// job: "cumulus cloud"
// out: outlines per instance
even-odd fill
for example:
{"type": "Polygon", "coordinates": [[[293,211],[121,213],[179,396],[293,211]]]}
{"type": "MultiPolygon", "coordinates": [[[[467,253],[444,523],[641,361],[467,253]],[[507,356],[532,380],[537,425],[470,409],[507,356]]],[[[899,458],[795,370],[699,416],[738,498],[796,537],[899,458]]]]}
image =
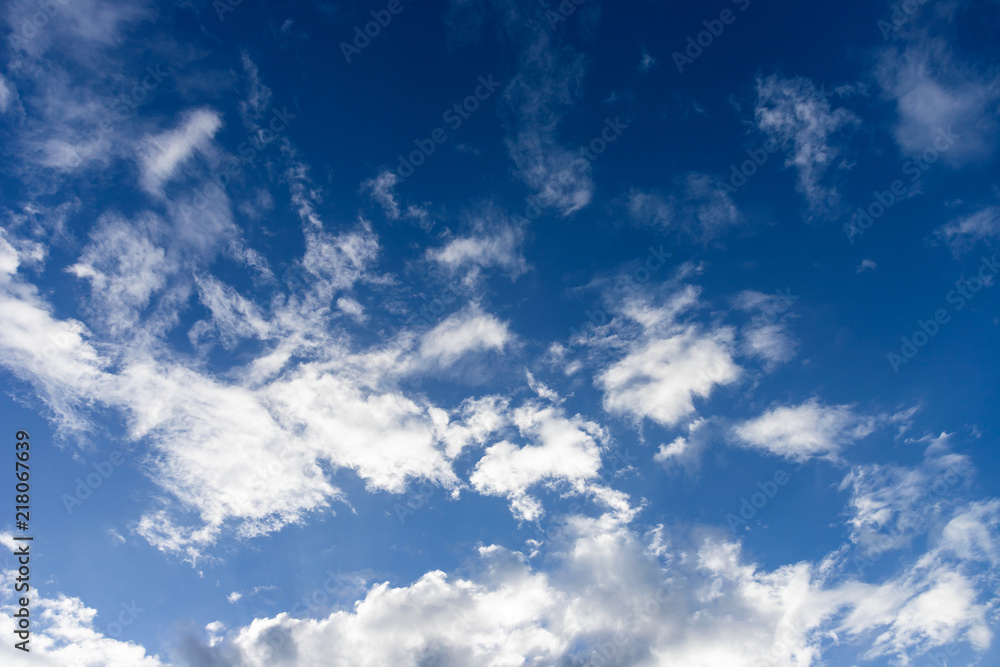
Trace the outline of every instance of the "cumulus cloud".
{"type": "Polygon", "coordinates": [[[423,335],[417,351],[417,356],[421,365],[431,365],[445,368],[471,352],[494,350],[501,351],[511,342],[512,337],[506,324],[494,317],[470,309],[451,316],[423,335]]]}
{"type": "Polygon", "coordinates": [[[529,404],[514,411],[511,419],[523,437],[529,440],[529,444],[522,446],[506,441],[490,446],[477,464],[470,477],[470,484],[483,494],[505,496],[509,498],[513,512],[519,520],[536,521],[543,513],[541,502],[527,494],[529,487],[542,483],[551,486],[565,485],[578,494],[584,494],[589,482],[597,478],[601,463],[601,443],[607,441],[607,435],[601,427],[578,416],[567,418],[558,407],[545,407],[529,404]]]}
{"type": "Polygon", "coordinates": [[[299,667],[318,665],[418,665],[577,664],[666,664],[688,667],[717,664],[751,667],[758,664],[817,665],[830,647],[854,652],[864,659],[888,658],[903,665],[936,648],[966,641],[978,652],[990,645],[987,614],[991,599],[980,591],[995,575],[995,538],[987,536],[997,521],[997,503],[973,503],[956,508],[945,530],[954,542],[936,536],[921,559],[877,584],[843,576],[851,563],[841,550],[817,562],[805,561],[767,570],[745,558],[739,544],[708,533],[685,533],[658,526],[644,534],[611,515],[562,517],[560,530],[553,533],[549,567],[534,568],[523,553],[497,544],[479,546],[473,574],[459,576],[432,569],[404,587],[377,582],[353,607],[321,618],[295,618],[283,613],[227,632],[220,643],[208,636],[198,655],[216,665],[266,665],[283,660],[299,667]],[[393,628],[394,641],[384,641],[386,627],[393,628]]]}
{"type": "Polygon", "coordinates": [[[875,418],[857,414],[851,405],[827,406],[814,398],[798,405],[788,405],[775,407],[756,418],[744,422],[735,427],[734,433],[738,441],[747,446],[759,449],[794,460],[802,461],[814,457],[835,457],[848,445],[873,433],[877,423],[875,418]]]}
{"type": "Polygon", "coordinates": [[[666,303],[657,304],[638,294],[617,305],[615,319],[602,331],[591,338],[590,343],[603,351],[602,356],[617,355],[619,359],[605,364],[595,377],[595,383],[602,392],[604,408],[612,413],[627,416],[638,421],[648,418],[664,426],[672,426],[695,412],[695,399],[707,398],[716,387],[731,384],[739,378],[741,370],[734,360],[735,331],[730,327],[721,326],[708,329],[698,324],[678,322],[678,315],[696,304],[698,291],[690,286],[677,290],[666,303]]]}
{"type": "Polygon", "coordinates": [[[733,333],[731,329],[721,328],[709,332],[691,324],[663,337],[650,338],[637,343],[624,358],[605,369],[597,378],[598,385],[604,393],[604,407],[611,412],[651,419],[665,426],[671,426],[695,412],[694,398],[708,398],[715,386],[730,384],[739,377],[739,368],[732,359],[733,333]]]}
{"type": "MultiPolygon", "coordinates": [[[[33,586],[31,598],[31,632],[28,653],[15,648],[15,622],[12,615],[16,610],[13,597],[0,603],[2,614],[0,630],[11,639],[0,646],[0,661],[11,667],[61,667],[65,665],[78,665],[82,667],[102,667],[106,665],[128,665],[138,667],[165,667],[169,664],[137,644],[115,638],[121,631],[121,625],[115,622],[109,624],[103,631],[96,626],[97,610],[88,607],[78,598],[59,594],[52,596],[38,594],[37,586],[33,586]]],[[[11,568],[0,573],[0,582],[6,591],[13,591],[18,573],[11,568]]],[[[2,533],[0,539],[4,548],[13,551],[17,544],[9,533],[2,533]]],[[[132,600],[130,611],[139,609],[132,600]]]]}

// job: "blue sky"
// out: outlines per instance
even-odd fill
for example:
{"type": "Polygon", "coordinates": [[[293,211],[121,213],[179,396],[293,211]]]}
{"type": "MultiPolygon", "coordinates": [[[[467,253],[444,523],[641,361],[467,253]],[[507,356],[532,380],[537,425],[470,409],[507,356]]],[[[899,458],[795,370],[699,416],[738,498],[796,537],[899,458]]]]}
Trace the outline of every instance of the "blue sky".
{"type": "Polygon", "coordinates": [[[242,666],[247,665],[611,665],[711,667],[997,664],[1000,489],[997,444],[1000,201],[998,155],[1000,5],[994,0],[827,3],[465,0],[277,3],[12,0],[4,5],[0,93],[0,413],[12,460],[17,430],[31,434],[31,653],[13,647],[17,529],[11,505],[2,523],[4,665],[242,666]]]}

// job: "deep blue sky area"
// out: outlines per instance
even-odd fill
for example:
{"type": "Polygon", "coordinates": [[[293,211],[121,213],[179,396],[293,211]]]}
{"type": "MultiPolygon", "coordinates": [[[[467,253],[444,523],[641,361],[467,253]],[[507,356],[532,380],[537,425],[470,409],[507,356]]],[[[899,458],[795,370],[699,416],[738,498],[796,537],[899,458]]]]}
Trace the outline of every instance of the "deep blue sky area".
{"type": "Polygon", "coordinates": [[[786,667],[995,665],[1000,547],[998,376],[1000,197],[998,152],[1000,3],[995,0],[823,3],[469,0],[354,2],[11,0],[0,9],[0,417],[4,435],[0,660],[5,665],[142,666],[555,666],[786,667]],[[30,521],[17,524],[14,456],[30,450],[30,521]],[[30,589],[19,591],[17,549],[30,536],[30,589]]]}

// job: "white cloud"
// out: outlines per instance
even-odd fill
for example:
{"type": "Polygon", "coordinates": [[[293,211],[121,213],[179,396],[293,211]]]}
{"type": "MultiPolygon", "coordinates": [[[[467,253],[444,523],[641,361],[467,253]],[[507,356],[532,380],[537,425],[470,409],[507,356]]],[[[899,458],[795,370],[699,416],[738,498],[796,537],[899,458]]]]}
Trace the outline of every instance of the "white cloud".
{"type": "Polygon", "coordinates": [[[798,174],[798,189],[805,196],[811,215],[828,216],[836,212],[840,199],[836,188],[823,182],[830,171],[838,166],[838,159],[841,149],[835,142],[835,134],[857,124],[860,120],[845,108],[832,109],[829,100],[809,79],[801,78],[787,79],[772,75],[766,78],[758,78],[755,117],[758,129],[780,145],[789,148],[785,166],[794,166],[798,174]]]}
{"type": "Polygon", "coordinates": [[[5,113],[10,105],[12,99],[16,99],[16,91],[13,90],[12,87],[2,75],[0,75],[0,113],[5,113]]]}
{"type": "Polygon", "coordinates": [[[631,415],[639,419],[649,418],[664,426],[671,426],[695,412],[694,398],[708,398],[716,385],[726,385],[736,381],[741,371],[732,358],[733,332],[725,327],[706,332],[694,325],[684,327],[662,338],[656,337],[637,343],[623,359],[611,365],[597,376],[597,383],[604,393],[604,407],[612,413],[631,415]]]}
{"type": "Polygon", "coordinates": [[[496,267],[504,271],[513,280],[528,271],[527,263],[522,254],[521,247],[524,240],[524,233],[521,228],[503,219],[499,219],[491,210],[475,218],[471,230],[465,235],[452,238],[440,247],[427,249],[426,254],[427,259],[443,267],[452,275],[464,271],[463,282],[470,287],[475,285],[484,269],[496,267]]]}
{"type": "Polygon", "coordinates": [[[92,307],[98,308],[109,327],[118,333],[136,325],[140,311],[148,305],[153,295],[164,288],[170,275],[178,268],[175,262],[157,242],[162,234],[159,220],[151,215],[131,223],[113,214],[100,219],[91,235],[91,240],[76,263],[67,268],[68,272],[91,283],[92,293],[92,307]]]}
{"type": "Polygon", "coordinates": [[[567,418],[560,408],[529,404],[514,411],[512,419],[522,436],[532,443],[522,446],[506,441],[490,446],[477,464],[469,479],[473,487],[481,493],[509,497],[514,515],[521,520],[536,521],[544,512],[540,502],[528,494],[528,489],[534,485],[543,483],[550,486],[565,485],[578,494],[584,493],[590,481],[596,478],[601,465],[600,444],[607,437],[601,427],[578,416],[567,418]]]}
{"type": "Polygon", "coordinates": [[[667,228],[675,221],[674,202],[656,193],[648,192],[633,188],[627,195],[627,209],[633,220],[642,224],[667,228]]]}
{"type": "Polygon", "coordinates": [[[395,194],[394,189],[400,178],[393,172],[384,169],[377,177],[365,181],[361,187],[370,191],[372,197],[382,208],[387,217],[394,220],[400,218],[400,207],[395,194]]]}
{"type": "Polygon", "coordinates": [[[686,438],[678,436],[675,440],[668,444],[661,445],[654,457],[654,461],[661,463],[668,463],[674,459],[684,456],[688,451],[690,446],[686,438]]]}
{"type": "Polygon", "coordinates": [[[270,88],[262,83],[258,67],[252,60],[248,51],[244,49],[240,54],[242,64],[248,80],[248,89],[246,99],[239,102],[240,112],[245,126],[248,131],[255,132],[259,129],[259,123],[272,105],[272,92],[270,88]]]}
{"type": "Polygon", "coordinates": [[[952,453],[948,446],[949,436],[944,434],[928,443],[923,462],[915,467],[871,464],[854,467],[841,484],[841,490],[851,488],[850,513],[851,540],[856,544],[862,557],[870,558],[888,551],[907,548],[915,536],[929,532],[961,500],[973,474],[971,463],[967,457],[952,453]]]}
{"type": "Polygon", "coordinates": [[[18,377],[33,384],[41,398],[66,429],[77,431],[87,428],[87,420],[79,410],[90,400],[90,393],[98,389],[104,377],[102,369],[106,361],[89,340],[90,332],[83,323],[71,319],[61,320],[54,317],[51,307],[43,300],[34,286],[21,282],[16,273],[20,263],[18,253],[8,241],[5,233],[0,235],[0,307],[5,315],[5,326],[0,329],[0,362],[18,377]]]}
{"type": "Polygon", "coordinates": [[[766,370],[773,370],[777,365],[791,360],[797,354],[798,342],[788,331],[789,321],[796,316],[790,307],[799,298],[791,294],[790,290],[779,290],[774,294],[766,294],[752,290],[744,290],[738,294],[734,300],[734,308],[751,313],[749,321],[741,327],[739,336],[741,340],[740,350],[743,354],[764,360],[766,370]]]}
{"type": "Polygon", "coordinates": [[[996,104],[1000,91],[994,77],[977,73],[975,67],[961,61],[956,57],[946,38],[920,30],[907,35],[903,45],[886,47],[881,53],[875,74],[885,94],[896,103],[897,119],[894,129],[895,140],[905,154],[918,154],[933,146],[940,131],[948,131],[960,136],[956,143],[940,154],[945,162],[956,165],[988,156],[992,152],[996,128],[996,104]]]}
{"type": "Polygon", "coordinates": [[[794,357],[797,349],[797,343],[787,335],[784,324],[778,323],[752,323],[741,332],[744,338],[744,351],[751,355],[760,357],[770,364],[785,363],[794,357]]]}
{"type": "Polygon", "coordinates": [[[630,217],[640,224],[681,231],[703,242],[710,241],[724,235],[730,229],[744,223],[745,219],[728,194],[716,186],[712,178],[705,173],[690,172],[675,180],[673,192],[668,196],[654,191],[630,190],[626,198],[626,205],[630,217]]]}
{"type": "Polygon", "coordinates": [[[142,172],[141,179],[142,187],[152,194],[162,194],[162,187],[174,177],[179,167],[185,162],[198,150],[204,150],[217,131],[222,127],[222,120],[218,113],[209,109],[197,109],[186,114],[177,128],[147,138],[140,150],[139,156],[142,172]]]}
{"type": "Polygon", "coordinates": [[[235,289],[222,283],[212,276],[196,277],[199,299],[210,313],[210,318],[195,323],[189,332],[189,337],[195,345],[201,342],[207,337],[216,335],[224,347],[231,348],[241,339],[266,338],[270,335],[271,323],[266,320],[266,316],[254,302],[239,294],[235,289]]]}
{"type": "MultiPolygon", "coordinates": [[[[3,612],[0,622],[0,629],[8,639],[0,647],[0,662],[9,667],[63,667],[67,665],[82,667],[104,667],[108,665],[128,665],[132,667],[167,667],[156,655],[151,655],[143,646],[114,638],[112,624],[103,632],[95,627],[97,610],[86,607],[80,599],[60,594],[53,598],[39,596],[36,591],[31,597],[31,633],[28,653],[14,648],[15,637],[14,606],[8,602],[0,605],[3,612]]],[[[6,570],[0,580],[6,590],[14,590],[16,570],[6,570]]]]}
{"type": "Polygon", "coordinates": [[[935,231],[936,237],[950,246],[956,256],[966,253],[982,241],[992,241],[1000,238],[1000,206],[991,206],[949,222],[935,231]]]}
{"type": "Polygon", "coordinates": [[[445,368],[452,365],[465,356],[471,353],[491,351],[502,351],[514,340],[507,324],[488,314],[483,313],[473,307],[450,316],[422,336],[416,352],[418,366],[422,368],[432,367],[445,368]]]}
{"type": "Polygon", "coordinates": [[[744,422],[734,428],[734,434],[743,444],[794,460],[802,461],[814,457],[834,457],[847,445],[872,433],[877,425],[874,418],[857,415],[851,405],[826,406],[814,398],[799,405],[779,406],[768,411],[756,418],[744,422]]]}
{"type": "MultiPolygon", "coordinates": [[[[816,563],[802,562],[766,570],[745,559],[738,544],[707,533],[687,535],[659,526],[640,537],[629,525],[606,515],[597,518],[565,516],[563,530],[553,534],[547,569],[534,569],[523,554],[495,544],[480,546],[476,576],[457,577],[431,570],[407,586],[374,585],[352,608],[317,619],[296,619],[285,614],[262,619],[231,633],[215,655],[228,648],[239,652],[240,664],[263,666],[285,657],[298,667],[390,664],[411,667],[427,664],[480,667],[522,664],[604,664],[755,667],[760,664],[817,665],[835,648],[842,661],[887,657],[903,665],[930,650],[967,641],[979,652],[988,646],[989,577],[975,573],[975,562],[957,557],[944,539],[935,539],[921,560],[876,584],[842,576],[850,562],[838,551],[816,563]],[[386,627],[393,628],[394,642],[383,641],[386,627]]],[[[969,509],[967,534],[979,534],[996,520],[974,506],[969,509]]]]}
{"type": "Polygon", "coordinates": [[[513,120],[506,141],[508,151],[516,166],[516,173],[536,194],[535,198],[542,206],[554,208],[564,217],[586,207],[592,200],[595,187],[591,175],[591,163],[575,148],[567,148],[559,143],[557,129],[562,116],[573,106],[579,97],[585,69],[583,55],[571,47],[560,43],[558,31],[550,30],[542,8],[499,0],[508,35],[517,46],[519,57],[517,73],[506,86],[503,96],[513,120]]]}
{"type": "Polygon", "coordinates": [[[656,58],[652,57],[643,43],[640,48],[641,52],[641,58],[638,67],[639,71],[647,72],[653,68],[657,63],[656,58]]]}
{"type": "Polygon", "coordinates": [[[350,289],[356,283],[370,279],[369,270],[380,252],[379,242],[369,223],[363,221],[352,230],[335,235],[322,230],[306,229],[306,251],[302,259],[302,266],[313,279],[312,286],[324,302],[329,301],[335,293],[350,289]]]}
{"type": "Polygon", "coordinates": [[[856,271],[857,274],[861,274],[867,272],[873,272],[877,270],[877,265],[874,261],[869,258],[864,258],[857,268],[856,271]]]}

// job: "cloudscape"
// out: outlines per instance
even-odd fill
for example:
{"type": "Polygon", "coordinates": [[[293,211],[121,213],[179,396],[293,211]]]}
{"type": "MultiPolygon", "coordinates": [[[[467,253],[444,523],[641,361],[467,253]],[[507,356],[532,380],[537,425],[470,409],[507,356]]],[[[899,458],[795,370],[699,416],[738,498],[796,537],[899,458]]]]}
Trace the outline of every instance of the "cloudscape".
{"type": "Polygon", "coordinates": [[[0,8],[0,423],[3,430],[0,537],[0,664],[16,667],[546,667],[951,667],[1000,665],[1000,452],[1000,287],[1000,0],[858,0],[846,3],[630,0],[181,0],[8,0],[0,8]]]}

